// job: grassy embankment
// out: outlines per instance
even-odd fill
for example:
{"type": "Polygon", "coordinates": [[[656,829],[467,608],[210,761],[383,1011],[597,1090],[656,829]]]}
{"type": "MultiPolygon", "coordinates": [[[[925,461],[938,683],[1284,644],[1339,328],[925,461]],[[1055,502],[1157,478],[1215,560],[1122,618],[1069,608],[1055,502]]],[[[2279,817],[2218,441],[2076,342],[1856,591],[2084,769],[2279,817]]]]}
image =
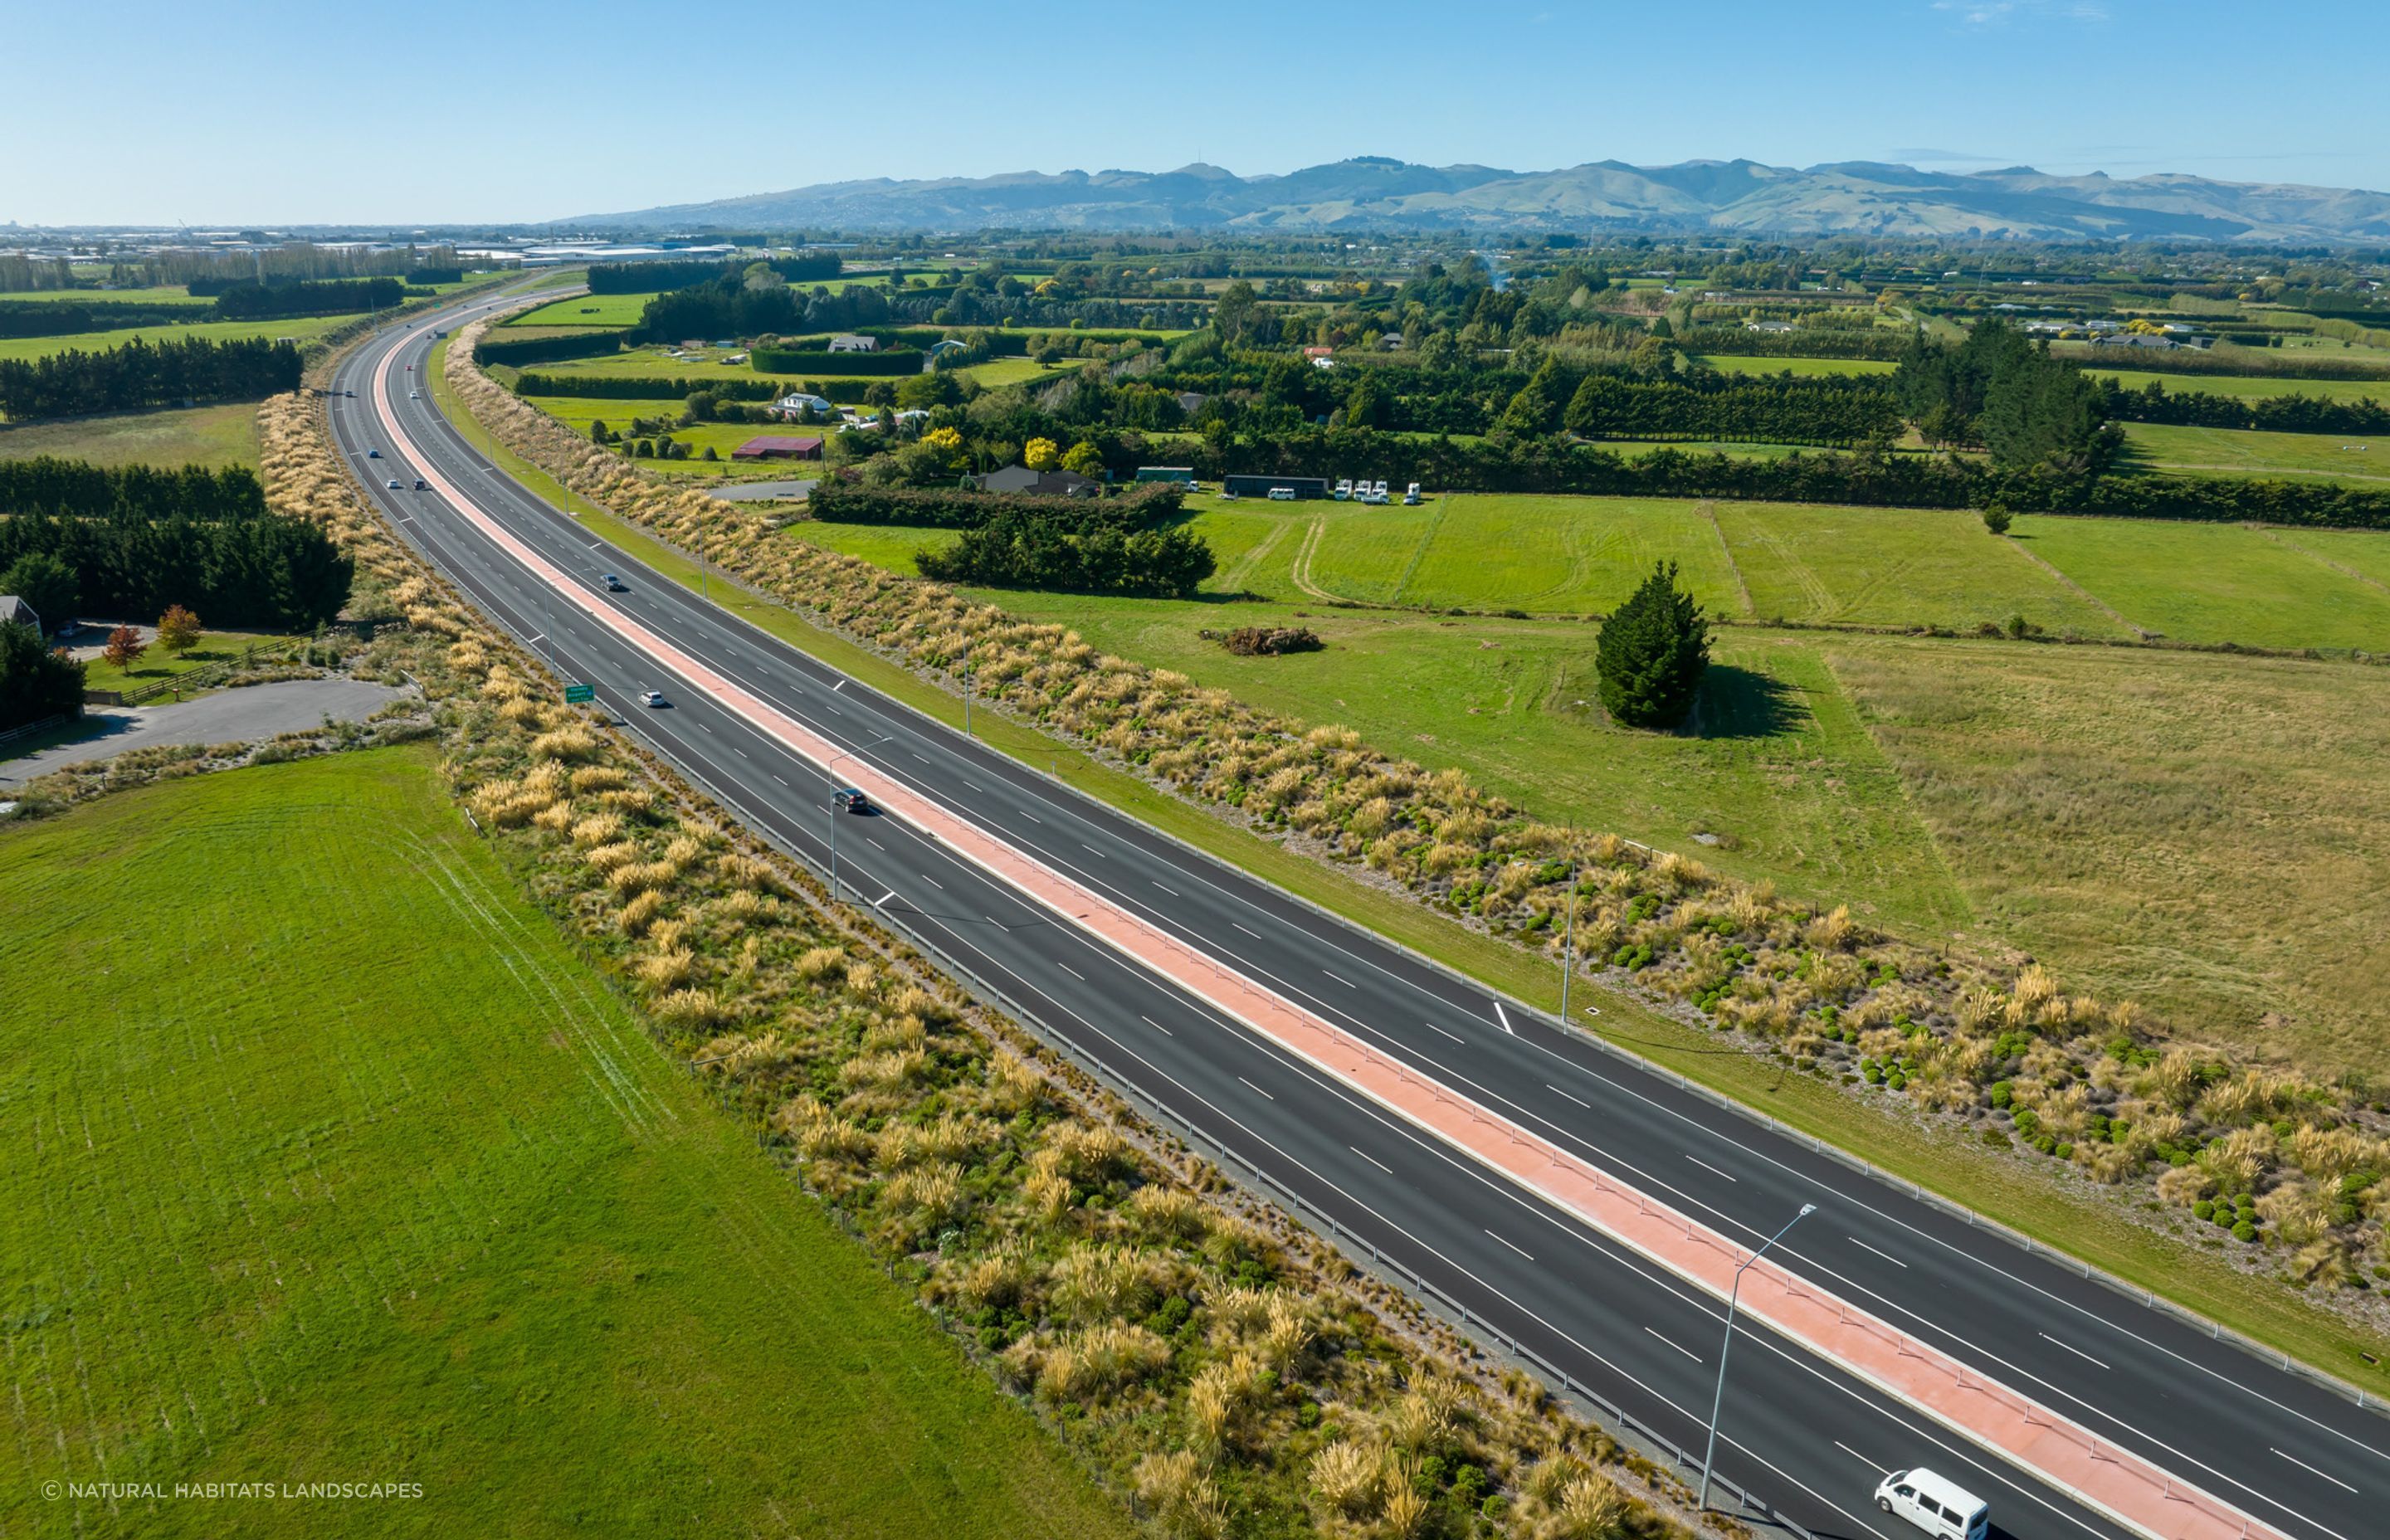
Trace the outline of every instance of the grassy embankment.
{"type": "Polygon", "coordinates": [[[0,1462],[0,1525],[11,1533],[227,1534],[221,1503],[44,1501],[41,1481],[419,1482],[419,1498],[243,1504],[238,1528],[250,1534],[1129,1534],[1123,1517],[699,1087],[669,1063],[448,802],[425,751],[378,751],[156,786],[0,835],[0,998],[19,1137],[0,1185],[16,1432],[0,1462]]]}
{"type": "Polygon", "coordinates": [[[0,425],[0,460],[52,456],[84,460],[106,466],[142,464],[175,466],[192,462],[212,467],[258,464],[254,403],[225,403],[190,408],[161,408],[84,417],[0,425]]]}
{"type": "MultiPolygon", "coordinates": [[[[1590,633],[1574,622],[1467,620],[1310,608],[1291,580],[1300,518],[1236,508],[1239,520],[1287,520],[1284,534],[1247,522],[1221,543],[1235,551],[1214,587],[1264,591],[1266,601],[1154,602],[1007,593],[986,596],[1020,614],[1065,621],[1105,649],[1187,673],[1304,721],[1350,723],[1384,748],[1434,765],[1464,763],[1483,783],[1552,819],[1569,816],[1700,855],[1720,869],[1831,901],[1849,900],[1877,923],[1918,935],[1968,927],[1997,941],[2016,901],[1985,879],[1954,876],[1899,771],[1859,718],[1859,704],[1827,661],[1857,647],[1913,649],[1924,667],[1949,643],[1737,632],[1721,639],[1719,683],[1735,685],[1739,705],[1704,715],[1698,733],[1664,737],[1620,732],[1556,687],[1590,671],[1590,633]],[[1275,622],[1312,624],[1331,640],[1329,652],[1275,660],[1236,660],[1193,635],[1198,628],[1275,622]],[[1972,890],[1996,900],[1980,915],[1972,890]]],[[[1960,1149],[1908,1118],[1856,1106],[1840,1092],[1759,1059],[1717,1051],[1705,1035],[1594,984],[1579,991],[1604,1011],[1595,1024],[1650,1059],[2085,1259],[2349,1378],[2390,1392],[2390,1374],[2358,1355],[2390,1356],[2390,1349],[2203,1249],[2116,1218],[2106,1196],[2053,1185],[2046,1169],[1960,1149]]],[[[983,712],[977,719],[984,741],[1219,857],[1547,1010],[1558,1003],[1558,979],[1548,964],[1404,898],[1227,823],[1026,726],[983,712]]],[[[815,628],[771,601],[729,589],[728,606],[763,629],[951,725],[960,725],[960,699],[843,637],[815,628]]],[[[2262,695],[2267,680],[2230,668],[2310,670],[2358,722],[2374,710],[2367,670],[2219,657],[2199,660],[2262,695]]],[[[696,563],[636,527],[571,500],[592,527],[675,581],[698,586],[696,563]]],[[[472,436],[504,466],[563,505],[562,489],[474,427],[472,436]]],[[[2062,824],[2039,831],[2059,859],[2097,863],[2101,849],[2062,824]]],[[[2153,722],[2151,753],[2198,719],[2195,695],[2179,703],[2185,719],[2153,722]]],[[[943,538],[932,532],[868,531],[892,554],[943,538]]],[[[2203,772],[2245,791],[2252,784],[2227,755],[2203,772]]],[[[2088,690],[2076,699],[2088,735],[2099,733],[2098,699],[2088,690]]],[[[2035,660],[2097,659],[2091,650],[2030,648],[2035,660]]],[[[2390,1024],[2368,1017],[2352,1041],[2381,1043],[2390,1024]]],[[[2099,790],[2099,764],[2088,756],[2072,768],[2099,790]]],[[[2269,934],[2293,934],[2294,923],[2268,912],[2269,934]]],[[[2221,905],[2225,892],[2196,890],[2193,901],[2221,905]]],[[[2297,956],[2274,956],[2278,975],[2302,966],[2297,956]]],[[[2133,667],[2159,655],[2133,651],[2114,655],[2133,667]]],[[[2143,957],[2153,978],[2170,960],[2143,957]]],[[[2050,955],[2062,972],[2079,959],[2050,955]]]]}

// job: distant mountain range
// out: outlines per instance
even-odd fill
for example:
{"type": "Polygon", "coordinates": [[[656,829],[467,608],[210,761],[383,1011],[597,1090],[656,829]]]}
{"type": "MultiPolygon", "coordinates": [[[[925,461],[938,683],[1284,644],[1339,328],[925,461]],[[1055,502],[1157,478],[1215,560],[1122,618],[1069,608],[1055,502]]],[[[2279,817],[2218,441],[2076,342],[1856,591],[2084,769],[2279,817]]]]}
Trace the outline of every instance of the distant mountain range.
{"type": "Polygon", "coordinates": [[[2323,242],[2390,241],[2390,194],[2282,184],[2230,183],[2185,174],[2057,176],[2024,167],[1966,173],[1932,173],[1895,163],[1851,162],[1792,169],[1741,160],[1641,168],[1609,160],[1550,172],[1515,172],[1474,165],[1433,167],[1364,156],[1280,175],[1244,177],[1201,162],[1170,172],[1022,173],[981,178],[873,179],[554,222],[554,227],[656,231],[714,228],[966,232],[990,228],[1208,229],[1260,231],[1472,230],[1711,232],[1734,235],[2323,242]]]}

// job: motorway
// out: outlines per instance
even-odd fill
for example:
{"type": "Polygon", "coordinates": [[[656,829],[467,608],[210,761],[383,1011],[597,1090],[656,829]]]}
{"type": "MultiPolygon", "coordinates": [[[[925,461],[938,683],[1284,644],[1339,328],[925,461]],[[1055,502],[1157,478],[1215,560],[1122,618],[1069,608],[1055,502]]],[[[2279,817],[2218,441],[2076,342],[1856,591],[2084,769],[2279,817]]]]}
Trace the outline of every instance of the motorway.
{"type": "MultiPolygon", "coordinates": [[[[570,678],[590,682],[615,716],[762,835],[823,866],[834,828],[845,891],[1099,1060],[1109,1076],[1334,1221],[1349,1251],[1376,1252],[1469,1310],[1475,1337],[1514,1341],[1699,1460],[1723,1328],[1721,1307],[1659,1266],[1370,1103],[897,818],[834,815],[829,790],[888,776],[1358,1037],[1746,1245],[1764,1240],[1806,1202],[1818,1205],[1771,1257],[2296,1540],[2373,1540],[2390,1491],[2390,1421],[1766,1126],[1744,1120],[1501,997],[1184,847],[923,716],[706,603],[500,473],[438,413],[425,378],[433,324],[454,327],[487,301],[375,338],[342,363],[330,405],[335,440],[399,530],[493,619],[570,678]],[[833,771],[674,673],[635,638],[641,627],[854,757],[833,771]],[[580,585],[569,599],[468,517],[463,501],[580,585]],[[457,495],[383,488],[428,471],[457,495]],[[644,710],[637,695],[652,687],[672,705],[644,710]],[[391,389],[377,402],[371,380],[387,361],[391,389]]],[[[1719,1442],[1718,1472],[1813,1534],[1908,1540],[1918,1533],[1874,1510],[1870,1494],[1885,1470],[1927,1464],[1990,1501],[1996,1532],[2024,1538],[2134,1534],[1745,1317],[1738,1333],[1719,1442]]]]}

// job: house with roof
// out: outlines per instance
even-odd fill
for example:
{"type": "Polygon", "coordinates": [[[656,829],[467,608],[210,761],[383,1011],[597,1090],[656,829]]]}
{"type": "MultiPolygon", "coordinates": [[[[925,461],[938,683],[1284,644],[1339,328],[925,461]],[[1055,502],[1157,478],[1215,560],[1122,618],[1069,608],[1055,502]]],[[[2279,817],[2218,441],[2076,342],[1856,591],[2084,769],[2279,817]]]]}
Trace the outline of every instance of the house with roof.
{"type": "Polygon", "coordinates": [[[1093,497],[1099,494],[1102,483],[1082,474],[1060,468],[1038,471],[1022,465],[1016,465],[974,478],[979,489],[988,492],[1047,495],[1093,497]]]}
{"type": "Polygon", "coordinates": [[[879,339],[860,334],[841,334],[832,337],[828,345],[828,351],[834,353],[876,353],[879,348],[879,339]]]}
{"type": "Polygon", "coordinates": [[[12,595],[0,595],[0,624],[18,624],[31,628],[38,635],[43,633],[44,628],[37,613],[24,598],[12,595]]]}
{"type": "Polygon", "coordinates": [[[818,417],[833,417],[839,415],[839,408],[825,397],[797,391],[773,401],[767,410],[770,415],[785,417],[796,417],[809,411],[818,417]]]}
{"type": "Polygon", "coordinates": [[[798,459],[819,460],[822,456],[824,440],[818,436],[760,435],[750,439],[733,450],[731,456],[734,460],[798,459]]]}
{"type": "Polygon", "coordinates": [[[1209,398],[1204,392],[1189,391],[1177,393],[1176,399],[1182,412],[1191,417],[1201,409],[1209,398]]]}

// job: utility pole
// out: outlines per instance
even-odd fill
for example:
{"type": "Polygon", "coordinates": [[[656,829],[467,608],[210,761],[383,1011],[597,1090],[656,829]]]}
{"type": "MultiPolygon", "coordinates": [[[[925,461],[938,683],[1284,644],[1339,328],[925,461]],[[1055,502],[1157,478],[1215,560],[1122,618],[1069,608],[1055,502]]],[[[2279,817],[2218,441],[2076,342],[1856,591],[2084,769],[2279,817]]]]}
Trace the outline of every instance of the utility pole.
{"type": "Polygon", "coordinates": [[[1735,1269],[1719,1367],[1696,1508],[1696,1515],[1704,1510],[1709,1488],[1728,1354],[1731,1346],[1741,1279],[1744,1271],[1754,1263],[1800,1220],[1816,1212],[1816,1204],[1805,1203],[1796,1214],[1772,1237],[1735,1269]]]}
{"type": "Polygon", "coordinates": [[[972,736],[971,712],[974,671],[971,664],[967,660],[965,667],[965,719],[964,725],[967,738],[972,736]]]}

